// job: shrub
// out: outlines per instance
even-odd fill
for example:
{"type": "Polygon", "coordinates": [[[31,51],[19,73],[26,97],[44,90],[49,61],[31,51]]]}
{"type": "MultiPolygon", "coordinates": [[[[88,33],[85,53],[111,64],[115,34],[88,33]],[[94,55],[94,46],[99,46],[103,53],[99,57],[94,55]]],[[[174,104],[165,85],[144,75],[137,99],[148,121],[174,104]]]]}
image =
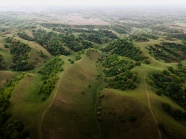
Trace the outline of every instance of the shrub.
{"type": "Polygon", "coordinates": [[[137,119],[137,117],[135,116],[129,116],[129,121],[132,122],[136,121],[137,119]]]}
{"type": "Polygon", "coordinates": [[[166,103],[162,103],[162,107],[165,111],[170,112],[171,108],[170,104],[166,103]]]}
{"type": "Polygon", "coordinates": [[[172,134],[170,130],[171,129],[166,128],[164,124],[163,123],[159,123],[158,125],[160,130],[161,129],[164,133],[165,135],[170,137],[171,135],[172,137],[172,134]]]}

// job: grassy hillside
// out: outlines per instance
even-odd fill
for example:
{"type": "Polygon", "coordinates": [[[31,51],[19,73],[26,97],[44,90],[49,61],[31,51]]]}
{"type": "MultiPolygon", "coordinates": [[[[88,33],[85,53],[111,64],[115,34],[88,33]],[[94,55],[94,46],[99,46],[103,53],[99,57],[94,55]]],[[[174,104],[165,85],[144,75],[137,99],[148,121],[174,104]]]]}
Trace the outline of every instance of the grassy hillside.
{"type": "Polygon", "coordinates": [[[40,81],[40,78],[38,74],[36,74],[30,73],[25,76],[14,91],[10,100],[11,103],[9,111],[12,113],[13,113],[13,117],[15,118],[23,121],[25,125],[28,125],[27,128],[30,132],[32,138],[37,138],[38,136],[38,131],[39,129],[38,125],[40,121],[40,117],[42,113],[42,109],[43,109],[47,108],[45,106],[47,102],[43,103],[41,102],[41,98],[42,97],[38,96],[38,87],[37,87],[40,81]]]}
{"type": "Polygon", "coordinates": [[[90,56],[84,55],[83,58],[67,68],[65,70],[63,74],[60,79],[57,90],[52,102],[47,109],[42,121],[41,130],[41,138],[64,138],[62,137],[71,138],[87,138],[87,137],[91,138],[99,136],[97,126],[94,119],[95,113],[94,109],[95,105],[94,98],[95,94],[91,91],[95,81],[97,73],[96,68],[96,61],[99,56],[98,52],[91,52],[90,56]]]}

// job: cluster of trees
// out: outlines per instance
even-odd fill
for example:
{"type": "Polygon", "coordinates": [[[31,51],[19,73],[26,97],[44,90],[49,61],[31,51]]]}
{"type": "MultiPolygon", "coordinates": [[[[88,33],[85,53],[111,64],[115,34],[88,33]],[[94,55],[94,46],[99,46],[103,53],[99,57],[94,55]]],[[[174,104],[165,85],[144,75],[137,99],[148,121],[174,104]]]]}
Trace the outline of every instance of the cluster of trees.
{"type": "Polygon", "coordinates": [[[116,54],[112,54],[114,55],[111,55],[105,59],[104,63],[103,61],[103,66],[107,69],[104,69],[105,74],[109,77],[111,77],[119,74],[131,69],[135,66],[134,62],[133,62],[130,60],[124,57],[122,57],[116,54]]]}
{"type": "Polygon", "coordinates": [[[113,32],[106,29],[103,29],[95,30],[91,28],[90,29],[86,28],[58,28],[54,27],[53,29],[52,27],[52,30],[63,33],[84,33],[95,34],[99,34],[99,35],[114,39],[118,38],[113,32]]]}
{"type": "Polygon", "coordinates": [[[167,42],[163,42],[159,45],[150,46],[147,48],[149,51],[149,53],[157,59],[160,60],[164,60],[166,62],[180,62],[182,60],[186,59],[186,45],[182,44],[173,43],[167,42]]]}
{"type": "Polygon", "coordinates": [[[109,38],[115,39],[119,38],[111,31],[107,30],[98,30],[98,31],[101,35],[109,38]]]}
{"type": "MultiPolygon", "coordinates": [[[[20,18],[11,16],[6,14],[4,15],[1,14],[0,17],[1,21],[0,19],[0,25],[6,28],[10,29],[14,28],[15,30],[15,28],[20,29],[32,28],[36,27],[35,24],[36,23],[30,20],[29,22],[29,20],[25,20],[20,18]]],[[[9,29],[8,31],[10,31],[9,29]]]]}
{"type": "Polygon", "coordinates": [[[70,59],[67,60],[72,64],[74,64],[74,60],[70,59]]]}
{"type": "Polygon", "coordinates": [[[81,59],[81,55],[79,54],[75,56],[75,59],[76,61],[81,59]]]}
{"type": "Polygon", "coordinates": [[[20,38],[30,41],[34,41],[34,38],[30,37],[29,35],[24,32],[19,32],[18,35],[20,38]]]}
{"type": "Polygon", "coordinates": [[[148,38],[141,35],[131,35],[130,38],[136,41],[141,42],[148,42],[150,40],[148,38]]]}
{"type": "Polygon", "coordinates": [[[108,42],[112,40],[112,39],[116,39],[118,38],[112,31],[100,29],[100,30],[97,31],[93,30],[86,30],[86,32],[82,32],[79,36],[82,40],[83,39],[96,43],[100,44],[108,42]]]}
{"type": "Polygon", "coordinates": [[[129,25],[123,24],[121,25],[114,25],[110,28],[113,30],[121,34],[126,34],[131,31],[131,27],[129,25]]]}
{"type": "Polygon", "coordinates": [[[142,33],[143,34],[131,35],[130,38],[136,41],[142,42],[146,42],[150,40],[148,39],[157,39],[158,37],[154,35],[150,34],[142,33]]]}
{"type": "Polygon", "coordinates": [[[178,33],[170,35],[171,37],[183,40],[186,40],[186,34],[181,33],[178,33]]]}
{"type": "Polygon", "coordinates": [[[160,25],[160,26],[155,25],[157,26],[151,26],[150,28],[155,31],[165,32],[170,34],[174,33],[178,34],[176,33],[181,33],[181,30],[177,29],[164,26],[160,25]]]}
{"type": "Polygon", "coordinates": [[[154,57],[155,59],[160,60],[164,60],[165,62],[169,62],[176,61],[176,57],[174,57],[170,55],[158,47],[160,45],[156,45],[154,46],[150,46],[146,48],[149,50],[150,55],[154,57]]]}
{"type": "Polygon", "coordinates": [[[130,41],[126,39],[119,39],[112,41],[107,47],[103,49],[103,51],[109,53],[113,54],[117,54],[121,56],[127,57],[134,60],[139,61],[144,59],[144,56],[143,58],[142,53],[140,49],[136,47],[134,47],[133,43],[130,41]]]}
{"type": "Polygon", "coordinates": [[[103,43],[102,40],[102,36],[99,34],[91,34],[93,33],[87,34],[83,33],[78,36],[83,40],[87,40],[98,44],[102,44],[103,43]]]}
{"type": "Polygon", "coordinates": [[[67,24],[53,23],[41,23],[40,25],[45,27],[48,28],[59,28],[68,29],[79,28],[94,29],[109,29],[109,26],[105,25],[71,25],[67,24]]]}
{"type": "Polygon", "coordinates": [[[4,63],[2,55],[0,55],[0,70],[5,68],[5,63],[4,63]]]}
{"type": "Polygon", "coordinates": [[[66,32],[70,32],[83,33],[96,33],[98,31],[91,29],[77,28],[66,28],[64,29],[66,32]]]}
{"type": "Polygon", "coordinates": [[[63,37],[63,41],[67,47],[71,49],[76,52],[80,51],[84,49],[90,48],[92,47],[92,43],[83,39],[79,37],[76,37],[72,34],[68,34],[64,36],[63,37]]]}
{"type": "Polygon", "coordinates": [[[85,39],[96,43],[101,44],[102,39],[101,38],[101,42],[99,38],[102,37],[102,38],[105,37],[112,39],[114,39],[118,38],[113,32],[108,30],[109,28],[106,26],[102,26],[86,25],[76,25],[70,26],[72,25],[55,24],[45,24],[47,23],[42,24],[42,25],[48,28],[52,28],[52,30],[63,33],[81,33],[81,37],[85,39]],[[93,30],[95,29],[100,29],[98,30],[93,30]]]}
{"type": "Polygon", "coordinates": [[[53,55],[55,56],[58,55],[68,55],[71,53],[64,48],[63,39],[62,41],[63,36],[60,35],[53,32],[48,32],[44,30],[38,29],[40,30],[33,30],[33,34],[35,38],[35,41],[45,48],[46,49],[53,55]]]}
{"type": "Polygon", "coordinates": [[[186,88],[181,84],[184,83],[186,80],[186,67],[185,67],[180,64],[179,63],[178,69],[174,69],[173,67],[169,67],[168,70],[165,70],[161,73],[154,73],[150,75],[150,79],[152,79],[148,82],[155,87],[157,91],[155,92],[159,95],[163,94],[167,96],[176,102],[185,109],[186,109],[186,88]]]}
{"type": "Polygon", "coordinates": [[[174,118],[179,121],[184,120],[182,119],[186,120],[186,112],[184,112],[179,109],[172,109],[170,104],[166,103],[162,103],[162,107],[164,111],[165,111],[169,114],[174,118]]]}
{"type": "Polygon", "coordinates": [[[156,36],[152,34],[142,33],[141,36],[151,39],[158,39],[158,36],[156,36]]]}
{"type": "Polygon", "coordinates": [[[38,71],[42,76],[42,81],[40,85],[39,86],[39,94],[42,94],[43,96],[42,101],[43,99],[43,101],[47,99],[55,87],[56,82],[58,78],[57,75],[57,74],[59,71],[63,71],[63,70],[62,66],[64,62],[58,57],[53,58],[52,60],[45,64],[43,68],[38,71]]]}
{"type": "Polygon", "coordinates": [[[180,52],[180,50],[186,52],[185,48],[186,46],[182,44],[179,44],[167,42],[163,42],[162,45],[167,45],[175,50],[178,49],[180,52]]]}
{"type": "Polygon", "coordinates": [[[70,30],[59,27],[54,27],[53,26],[52,31],[54,31],[62,33],[71,32],[70,30]]]}
{"type": "MultiPolygon", "coordinates": [[[[185,81],[186,79],[186,67],[184,66],[180,63],[178,63],[178,68],[176,69],[172,68],[174,67],[169,67],[168,69],[172,74],[177,75],[173,77],[178,77],[176,79],[181,83],[185,81]]],[[[165,75],[165,70],[164,73],[165,75]]]]}
{"type": "Polygon", "coordinates": [[[111,28],[118,33],[123,34],[127,34],[128,33],[127,30],[121,28],[115,27],[111,28]]]}
{"type": "Polygon", "coordinates": [[[161,129],[166,136],[170,138],[174,138],[172,133],[170,129],[162,123],[160,123],[158,124],[159,128],[160,129],[161,129]]]}
{"type": "Polygon", "coordinates": [[[91,47],[92,47],[92,43],[81,39],[77,37],[76,37],[72,34],[67,33],[66,35],[62,34],[58,34],[53,32],[48,32],[44,30],[38,29],[40,30],[33,30],[33,34],[35,38],[36,43],[37,42],[45,48],[53,55],[55,56],[60,55],[68,55],[73,51],[77,52],[83,49],[85,49],[91,47]],[[72,50],[71,51],[67,50],[66,46],[67,48],[72,50]]]}
{"type": "Polygon", "coordinates": [[[42,50],[41,49],[38,53],[41,57],[46,58],[47,58],[47,55],[44,54],[42,50]]]}
{"type": "Polygon", "coordinates": [[[115,54],[111,55],[104,60],[103,65],[106,68],[103,70],[107,78],[106,81],[108,82],[108,86],[112,88],[125,90],[128,89],[135,89],[136,87],[136,83],[139,82],[139,76],[138,78],[137,74],[131,72],[130,69],[131,69],[137,64],[133,62],[125,57],[120,56],[115,54]]]}
{"type": "Polygon", "coordinates": [[[68,27],[70,26],[65,24],[51,23],[41,23],[40,25],[47,28],[50,28],[57,27],[55,28],[60,27],[68,27]]]}
{"type": "Polygon", "coordinates": [[[23,43],[18,40],[16,40],[12,38],[8,37],[9,38],[5,38],[6,46],[6,47],[10,48],[10,52],[12,56],[13,62],[13,64],[11,66],[12,69],[16,71],[25,71],[33,69],[35,67],[32,64],[26,61],[28,58],[28,53],[29,53],[31,48],[26,44],[23,43]]]}
{"type": "Polygon", "coordinates": [[[126,90],[129,89],[135,89],[137,87],[136,83],[139,83],[139,76],[138,78],[137,74],[133,73],[129,70],[128,70],[124,72],[119,75],[112,77],[114,78],[108,79],[109,88],[110,87],[116,89],[126,90]]]}
{"type": "Polygon", "coordinates": [[[19,82],[24,76],[24,74],[21,74],[17,76],[17,77],[10,81],[6,83],[6,84],[0,91],[0,138],[5,139],[17,139],[15,138],[23,139],[28,137],[29,136],[28,132],[25,131],[24,126],[21,121],[13,120],[10,116],[6,111],[10,104],[9,99],[11,95],[11,93],[19,82]]]}

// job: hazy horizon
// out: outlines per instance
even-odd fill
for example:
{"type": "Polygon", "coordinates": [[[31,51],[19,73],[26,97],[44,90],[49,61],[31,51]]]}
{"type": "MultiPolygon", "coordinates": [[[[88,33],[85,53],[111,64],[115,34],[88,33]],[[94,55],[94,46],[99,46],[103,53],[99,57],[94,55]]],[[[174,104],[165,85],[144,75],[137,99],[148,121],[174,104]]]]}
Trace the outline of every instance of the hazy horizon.
{"type": "Polygon", "coordinates": [[[36,7],[43,6],[52,6],[50,7],[58,6],[71,7],[75,6],[80,7],[122,7],[126,6],[131,7],[135,7],[139,6],[146,7],[150,6],[151,7],[167,7],[165,8],[172,7],[186,7],[186,1],[182,0],[155,0],[157,1],[151,0],[111,0],[71,0],[66,1],[64,0],[0,0],[0,7],[7,6],[5,7],[19,6],[17,7],[24,6],[36,7]]]}

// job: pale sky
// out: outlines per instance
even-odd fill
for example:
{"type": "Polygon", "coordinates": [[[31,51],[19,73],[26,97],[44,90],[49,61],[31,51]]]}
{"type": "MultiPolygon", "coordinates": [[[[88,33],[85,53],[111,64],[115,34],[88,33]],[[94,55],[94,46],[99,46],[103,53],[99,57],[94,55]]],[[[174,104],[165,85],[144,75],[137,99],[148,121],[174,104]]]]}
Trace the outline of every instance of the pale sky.
{"type": "Polygon", "coordinates": [[[164,5],[179,6],[177,5],[185,6],[186,8],[186,0],[0,0],[0,6],[7,5],[14,5],[18,6],[23,5],[50,5],[67,6],[67,5],[74,6],[83,6],[87,5],[92,6],[105,6],[107,5],[112,6],[116,6],[116,5],[120,6],[133,5],[164,5]]]}

